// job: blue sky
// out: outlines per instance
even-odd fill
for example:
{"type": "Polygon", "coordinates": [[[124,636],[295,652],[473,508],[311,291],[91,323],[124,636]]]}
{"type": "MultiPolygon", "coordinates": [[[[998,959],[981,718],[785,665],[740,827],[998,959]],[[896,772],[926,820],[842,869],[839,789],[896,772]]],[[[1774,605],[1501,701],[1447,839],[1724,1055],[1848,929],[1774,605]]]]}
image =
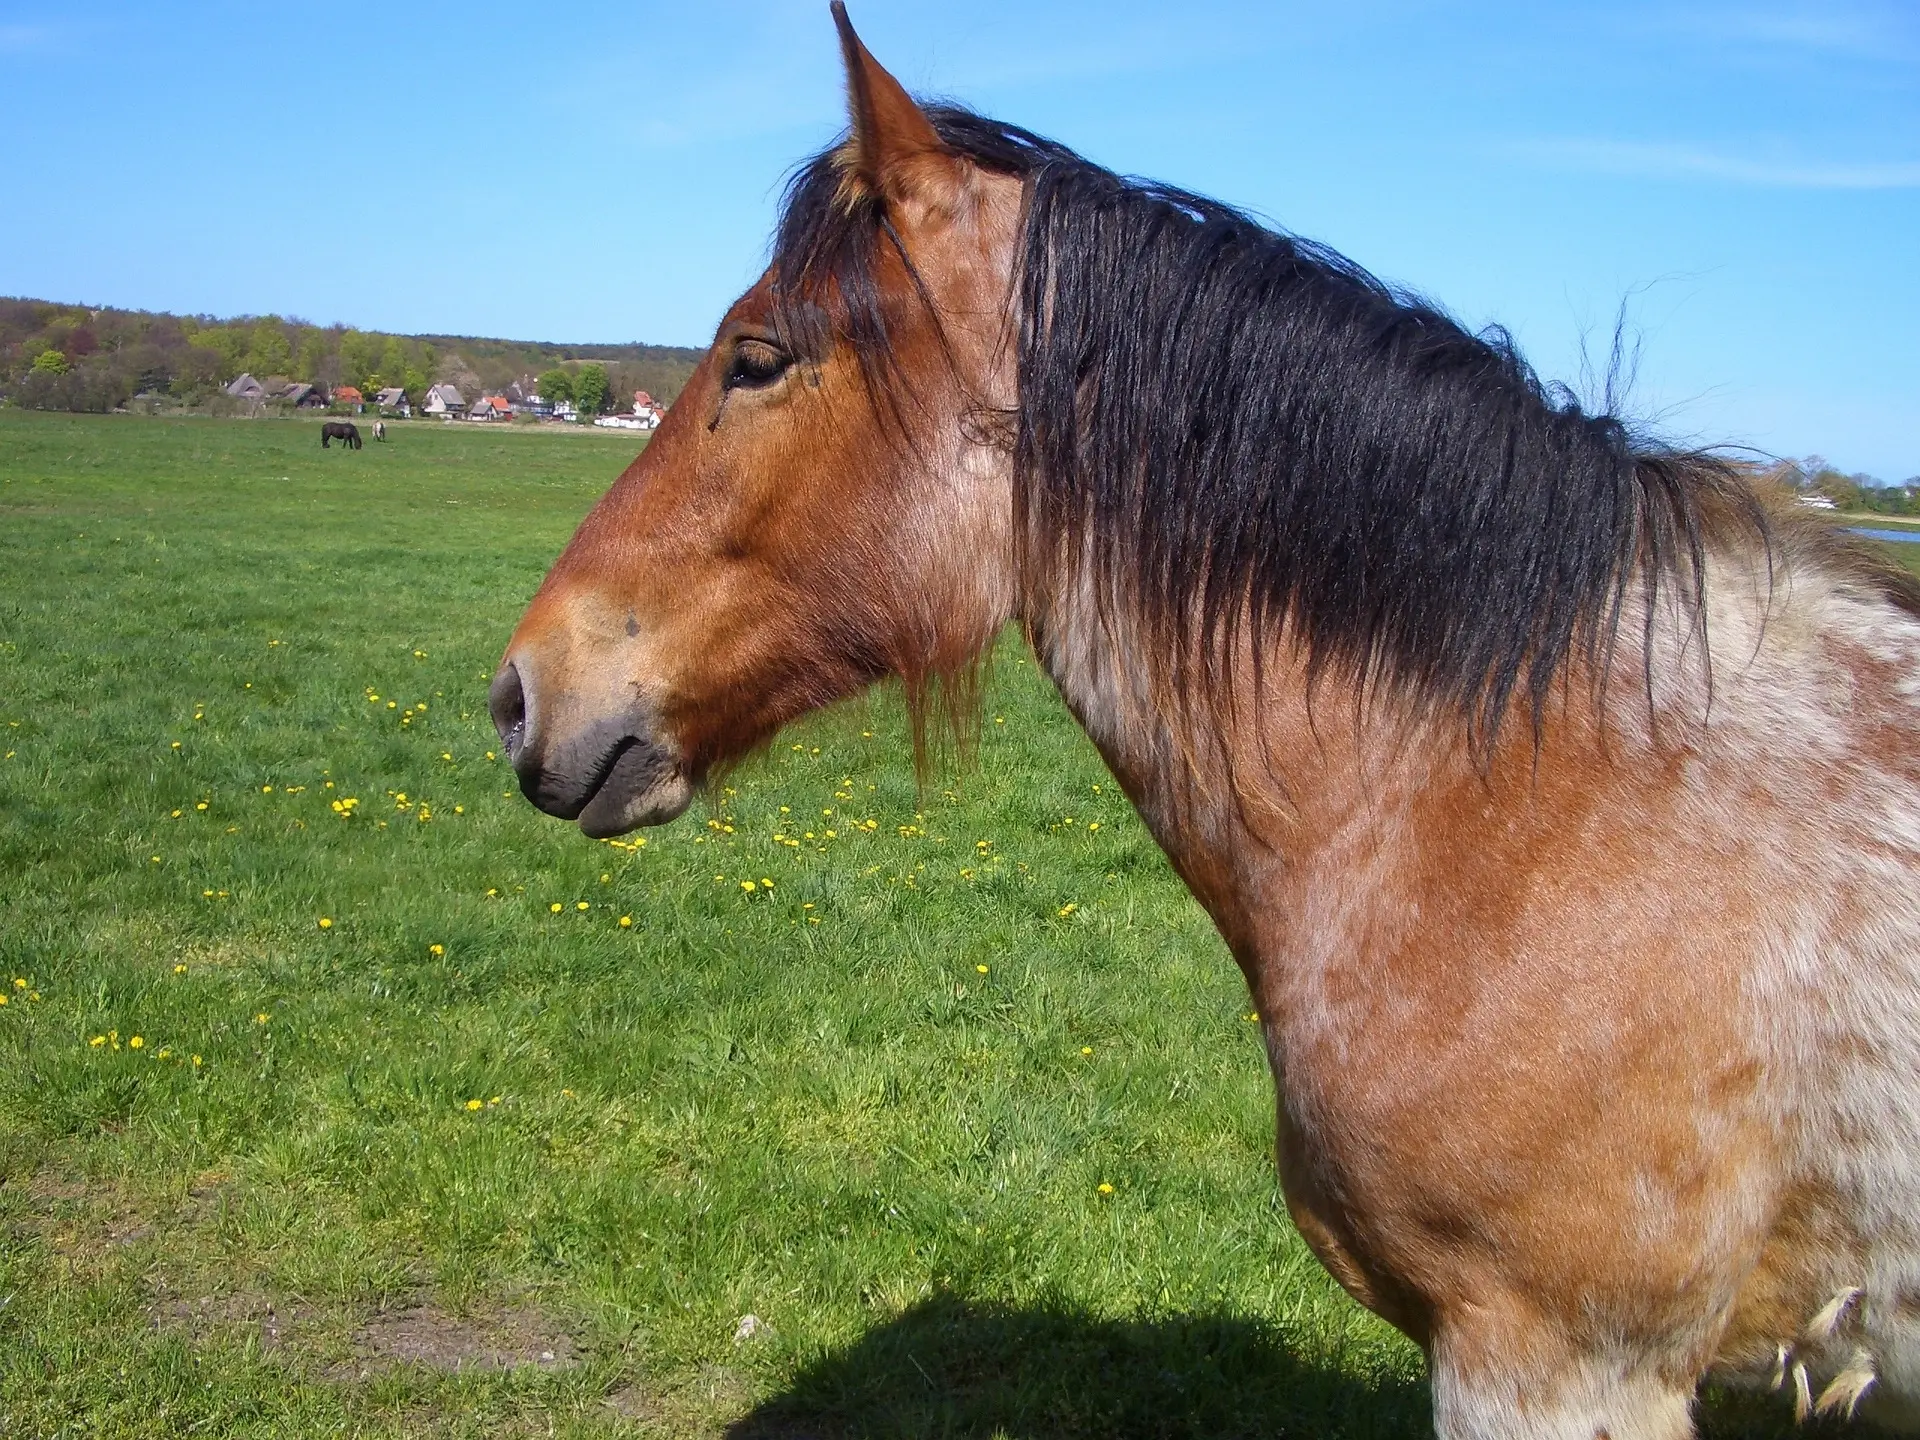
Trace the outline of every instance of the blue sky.
{"type": "MultiPolygon", "coordinates": [[[[907,83],[1055,136],[1103,164],[1214,194],[1338,248],[1385,278],[1421,290],[1471,325],[1504,322],[1542,373],[1580,385],[1586,354],[1602,360],[1622,304],[1640,357],[1630,409],[1673,438],[1809,453],[1892,480],[1920,474],[1920,10],[1914,0],[1449,4],[1359,0],[1337,5],[979,0],[962,6],[851,0],[869,47],[907,83]]],[[[0,1],[0,131],[9,158],[0,233],[0,293],[189,312],[287,314],[391,330],[698,344],[761,265],[782,174],[842,122],[837,53],[825,3],[329,7],[0,1]]]]}

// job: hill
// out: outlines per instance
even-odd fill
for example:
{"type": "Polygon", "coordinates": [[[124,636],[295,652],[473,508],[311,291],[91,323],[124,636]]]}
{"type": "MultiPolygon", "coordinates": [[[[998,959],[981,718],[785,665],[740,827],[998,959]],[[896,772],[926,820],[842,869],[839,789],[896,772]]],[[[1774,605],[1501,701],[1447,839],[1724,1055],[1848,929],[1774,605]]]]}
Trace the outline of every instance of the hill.
{"type": "Polygon", "coordinates": [[[366,393],[390,384],[405,387],[418,399],[432,382],[451,381],[467,392],[500,390],[518,377],[593,362],[607,369],[615,398],[641,388],[669,402],[676,397],[703,352],[691,348],[638,344],[575,345],[466,336],[400,334],[310,323],[277,315],[236,317],[190,316],[0,297],[0,396],[28,408],[105,412],[140,394],[191,407],[214,402],[224,385],[244,371],[262,379],[281,377],[325,386],[354,385],[366,393]]]}

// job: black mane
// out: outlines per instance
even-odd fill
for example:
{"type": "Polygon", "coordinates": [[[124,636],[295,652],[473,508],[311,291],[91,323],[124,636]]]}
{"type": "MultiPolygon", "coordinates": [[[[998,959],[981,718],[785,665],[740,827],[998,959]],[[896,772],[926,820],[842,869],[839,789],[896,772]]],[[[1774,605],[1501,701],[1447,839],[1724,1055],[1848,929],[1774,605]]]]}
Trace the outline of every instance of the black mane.
{"type": "MultiPolygon", "coordinates": [[[[1765,541],[1759,502],[1722,459],[1639,444],[1617,417],[1585,414],[1569,394],[1545,388],[1498,329],[1475,336],[1433,307],[1391,289],[1331,250],[1270,229],[1213,200],[1115,175],[1042,138],[953,107],[927,111],[946,144],[976,164],[1023,180],[1026,209],[1018,272],[1018,413],[1014,429],[1016,516],[1029,578],[1089,564],[1098,596],[1124,596],[1183,697],[1203,667],[1217,681],[1236,637],[1291,627],[1315,672],[1329,666],[1463,715],[1483,746],[1522,696],[1537,728],[1554,683],[1577,654],[1606,665],[1630,585],[1674,583],[1698,617],[1709,513],[1742,516],[1765,541]]],[[[872,269],[879,244],[899,245],[876,198],[849,200],[832,150],[800,169],[789,188],[773,254],[778,322],[805,351],[837,337],[851,344],[877,390],[889,372],[888,313],[872,269]]]]}

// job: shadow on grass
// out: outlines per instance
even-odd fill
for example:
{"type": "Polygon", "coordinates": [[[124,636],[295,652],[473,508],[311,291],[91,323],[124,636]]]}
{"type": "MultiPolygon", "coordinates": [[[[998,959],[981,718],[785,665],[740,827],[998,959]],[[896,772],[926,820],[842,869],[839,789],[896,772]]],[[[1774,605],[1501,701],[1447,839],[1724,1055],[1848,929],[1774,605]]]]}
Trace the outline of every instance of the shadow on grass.
{"type": "Polygon", "coordinates": [[[727,1440],[842,1440],[848,1437],[945,1437],[949,1440],[1049,1440],[1096,1436],[1114,1440],[1198,1440],[1202,1437],[1364,1437],[1391,1440],[1432,1435],[1425,1380],[1401,1374],[1357,1376],[1293,1355],[1274,1328],[1241,1318],[1183,1315],[1148,1321],[1107,1321],[1060,1309],[999,1307],[949,1296],[928,1301],[803,1369],[788,1388],[727,1429],[727,1440]]]}

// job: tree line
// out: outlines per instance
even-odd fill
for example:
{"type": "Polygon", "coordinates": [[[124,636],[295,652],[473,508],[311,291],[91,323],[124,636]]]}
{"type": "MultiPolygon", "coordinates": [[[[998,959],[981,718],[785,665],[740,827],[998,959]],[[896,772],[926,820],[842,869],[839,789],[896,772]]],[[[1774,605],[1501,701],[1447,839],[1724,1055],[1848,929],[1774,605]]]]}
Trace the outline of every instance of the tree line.
{"type": "Polygon", "coordinates": [[[1845,473],[1817,454],[1800,459],[1781,459],[1758,468],[1762,478],[1806,496],[1821,496],[1831,501],[1837,510],[1895,515],[1920,515],[1920,474],[1898,482],[1888,482],[1865,472],[1845,473]]]}
{"type": "Polygon", "coordinates": [[[31,299],[0,298],[0,397],[31,408],[105,412],[143,395],[187,407],[209,404],[239,374],[309,383],[328,390],[351,385],[367,395],[392,385],[405,389],[418,405],[430,385],[443,380],[459,386],[468,400],[542,371],[562,377],[558,384],[582,411],[596,411],[643,389],[666,402],[676,397],[701,353],[687,348],[640,345],[565,346],[474,337],[408,336],[269,315],[228,319],[70,305],[31,299]],[[585,387],[594,404],[583,404],[579,384],[591,372],[585,387]]]}

